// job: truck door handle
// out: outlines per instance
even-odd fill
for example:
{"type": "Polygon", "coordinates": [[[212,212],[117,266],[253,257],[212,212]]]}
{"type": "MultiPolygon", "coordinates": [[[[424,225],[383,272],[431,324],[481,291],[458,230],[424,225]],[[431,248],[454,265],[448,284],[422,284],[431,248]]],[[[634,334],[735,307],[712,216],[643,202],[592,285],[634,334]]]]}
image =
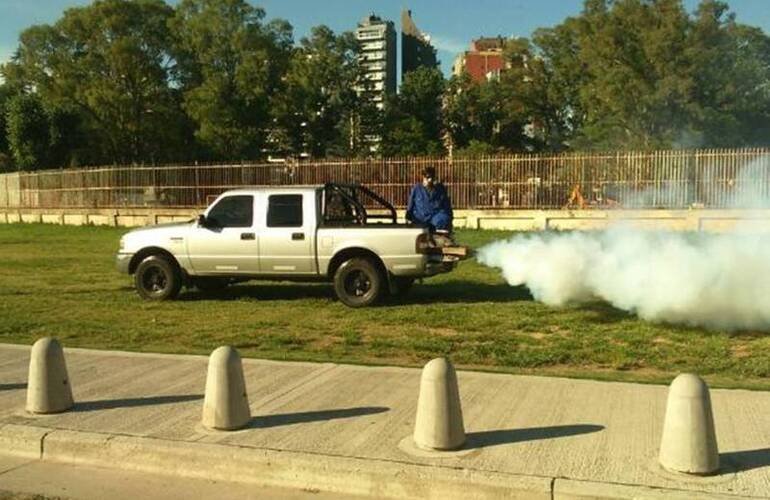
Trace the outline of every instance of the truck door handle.
{"type": "Polygon", "coordinates": [[[305,238],[305,237],[304,233],[300,233],[292,233],[292,240],[304,240],[305,238]]]}
{"type": "Polygon", "coordinates": [[[255,240],[255,233],[241,233],[240,238],[242,240],[255,240]]]}

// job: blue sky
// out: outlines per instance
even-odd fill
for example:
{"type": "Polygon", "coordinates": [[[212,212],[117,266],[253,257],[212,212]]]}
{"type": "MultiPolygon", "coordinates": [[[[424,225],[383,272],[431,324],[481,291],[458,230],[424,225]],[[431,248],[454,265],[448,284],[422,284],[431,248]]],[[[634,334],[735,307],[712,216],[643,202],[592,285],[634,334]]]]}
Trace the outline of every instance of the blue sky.
{"type": "MultiPolygon", "coordinates": [[[[443,70],[448,74],[456,54],[466,48],[471,39],[482,36],[529,36],[535,28],[557,24],[566,17],[580,12],[583,0],[472,0],[448,2],[444,0],[252,0],[253,4],[260,5],[266,10],[268,18],[279,17],[286,19],[294,26],[296,40],[306,35],[312,26],[326,24],[336,31],[352,30],[360,19],[371,12],[394,21],[399,29],[400,10],[405,7],[411,9],[417,26],[430,35],[439,52],[443,70]]],[[[0,63],[7,61],[15,49],[19,33],[29,25],[55,22],[67,7],[89,4],[91,0],[0,0],[0,63]]],[[[770,0],[730,0],[729,4],[741,22],[762,27],[766,33],[770,33],[770,0]]],[[[693,9],[699,0],[685,0],[688,9],[693,9]]]]}

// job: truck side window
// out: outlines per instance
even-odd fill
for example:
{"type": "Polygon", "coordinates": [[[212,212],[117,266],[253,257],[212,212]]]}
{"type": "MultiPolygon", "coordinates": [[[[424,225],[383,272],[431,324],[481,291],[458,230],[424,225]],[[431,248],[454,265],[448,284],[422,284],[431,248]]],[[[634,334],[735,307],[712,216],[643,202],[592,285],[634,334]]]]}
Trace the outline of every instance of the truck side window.
{"type": "Polygon", "coordinates": [[[253,196],[247,195],[236,195],[223,198],[208,212],[207,219],[219,227],[232,227],[239,228],[252,227],[253,223],[253,196]]]}
{"type": "Polygon", "coordinates": [[[270,195],[268,201],[267,227],[302,227],[303,221],[302,195],[270,195]]]}

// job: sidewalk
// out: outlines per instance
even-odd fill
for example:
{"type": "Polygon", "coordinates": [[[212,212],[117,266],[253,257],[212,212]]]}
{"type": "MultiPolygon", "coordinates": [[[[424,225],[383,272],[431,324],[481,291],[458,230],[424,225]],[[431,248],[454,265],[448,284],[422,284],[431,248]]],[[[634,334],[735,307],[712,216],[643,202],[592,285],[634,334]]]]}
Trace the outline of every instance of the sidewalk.
{"type": "Polygon", "coordinates": [[[207,357],[155,355],[64,348],[76,405],[71,412],[50,416],[30,416],[24,410],[29,347],[0,344],[0,453],[47,461],[159,473],[214,480],[381,497],[422,498],[693,498],[770,497],[770,392],[713,389],[712,395],[723,473],[706,479],[662,472],[656,462],[667,388],[662,386],[466,372],[458,373],[468,442],[463,451],[443,454],[421,453],[409,448],[419,384],[419,369],[243,360],[253,420],[249,429],[229,433],[204,430],[200,421],[207,357]]]}

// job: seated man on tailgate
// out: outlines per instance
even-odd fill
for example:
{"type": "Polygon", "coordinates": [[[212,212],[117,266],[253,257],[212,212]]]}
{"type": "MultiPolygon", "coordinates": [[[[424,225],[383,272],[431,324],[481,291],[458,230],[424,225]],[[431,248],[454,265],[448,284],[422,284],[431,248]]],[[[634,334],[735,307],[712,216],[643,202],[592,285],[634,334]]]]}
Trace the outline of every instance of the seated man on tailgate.
{"type": "Polygon", "coordinates": [[[436,180],[436,170],[432,167],[427,167],[422,172],[422,182],[417,184],[413,187],[409,197],[406,215],[407,221],[420,224],[424,224],[430,227],[432,231],[451,232],[452,228],[453,213],[451,203],[445,186],[436,180]]]}

